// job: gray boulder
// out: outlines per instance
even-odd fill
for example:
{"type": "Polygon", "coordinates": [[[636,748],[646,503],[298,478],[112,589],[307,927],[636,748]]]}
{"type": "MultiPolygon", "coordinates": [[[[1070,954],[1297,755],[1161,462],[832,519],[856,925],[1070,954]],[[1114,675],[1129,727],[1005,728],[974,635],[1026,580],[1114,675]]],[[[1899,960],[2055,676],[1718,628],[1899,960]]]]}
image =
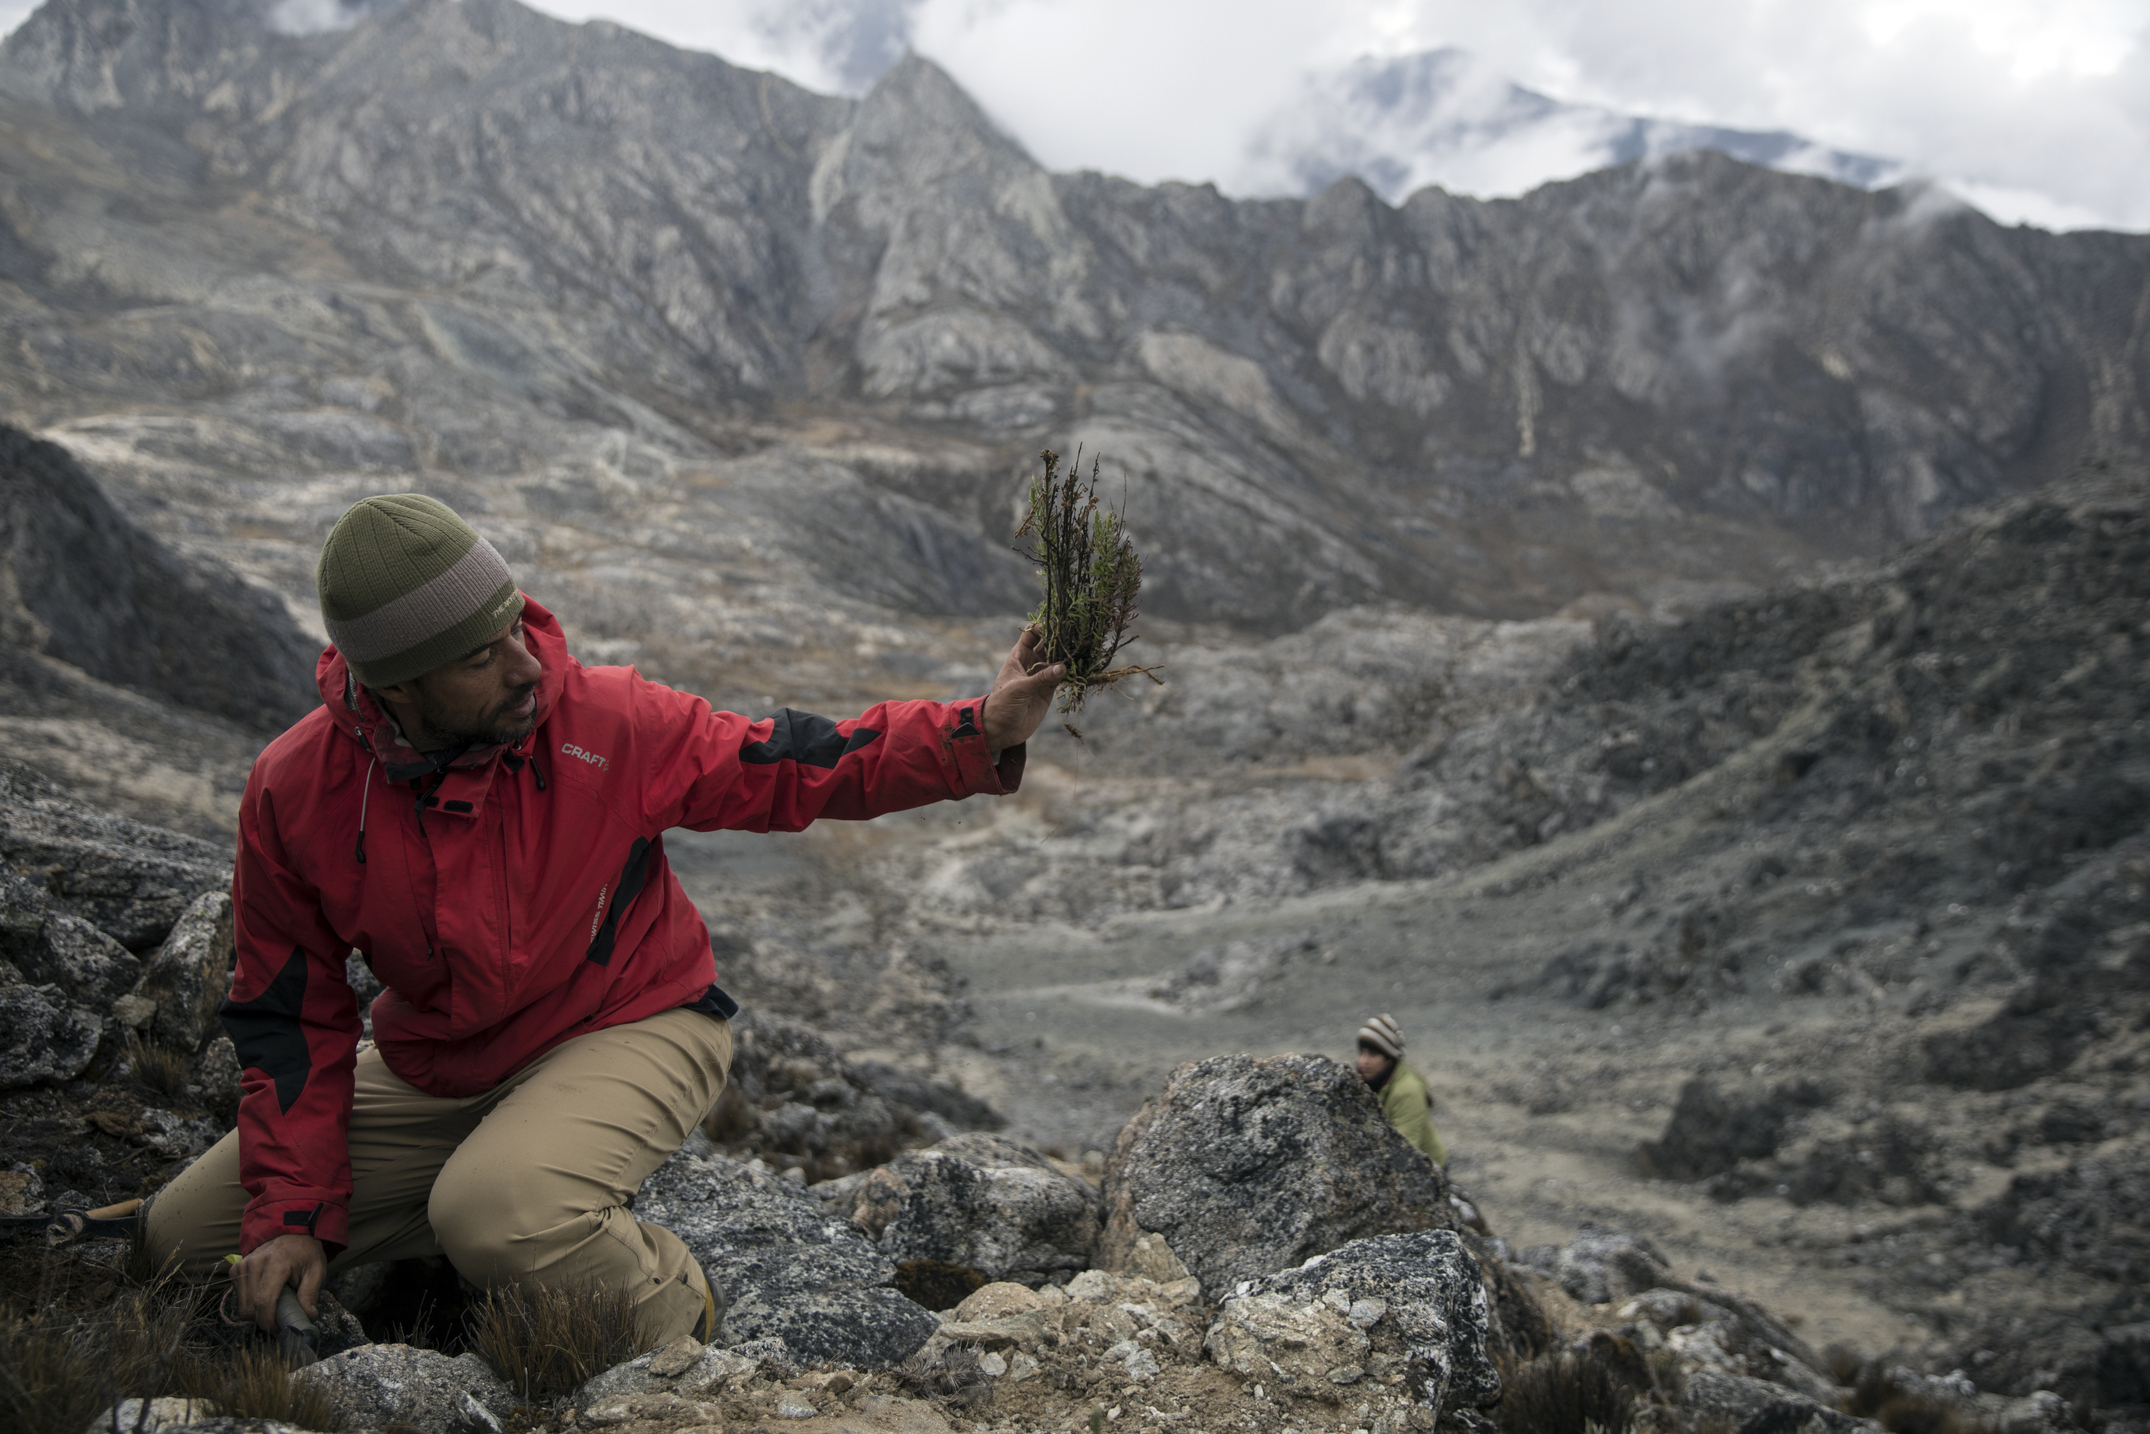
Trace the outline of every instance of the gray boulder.
{"type": "Polygon", "coordinates": [[[732,1299],[724,1325],[734,1344],[779,1339],[795,1364],[836,1363],[860,1369],[896,1364],[919,1348],[938,1326],[934,1315],[889,1287],[896,1265],[847,1220],[831,1217],[803,1187],[719,1155],[700,1156],[682,1150],[644,1181],[635,1201],[636,1217],[671,1228],[732,1299]]]}
{"type": "Polygon", "coordinates": [[[99,811],[69,800],[58,788],[25,766],[0,762],[0,860],[20,870],[44,873],[45,893],[58,909],[85,919],[133,953],[158,947],[178,920],[206,889],[228,889],[231,877],[229,848],[99,811]]]}
{"type": "Polygon", "coordinates": [[[1603,1304],[1660,1288],[1687,1288],[1675,1279],[1663,1255],[1647,1239],[1586,1225],[1567,1246],[1528,1246],[1517,1256],[1517,1262],[1552,1277],[1573,1299],[1584,1304],[1603,1304]]]}
{"type": "Polygon", "coordinates": [[[1213,1300],[1244,1280],[1261,1278],[1365,1237],[1455,1227],[1445,1176],[1389,1126],[1372,1094],[1355,1072],[1319,1054],[1270,1057],[1226,1056],[1181,1066],[1120,1133],[1104,1179],[1105,1224],[1098,1265],[1111,1270],[1126,1268],[1143,1233],[1160,1233],[1213,1300]]]}
{"type": "Polygon", "coordinates": [[[0,1090],[67,1082],[83,1074],[95,1056],[103,1029],[101,1018],[69,1003],[58,986],[21,984],[0,988],[0,1090]]]}
{"type": "Polygon", "coordinates": [[[85,919],[55,909],[41,888],[12,873],[0,873],[0,956],[29,983],[58,985],[70,999],[100,1010],[131,988],[141,972],[141,963],[121,945],[85,919]]]}
{"type": "Polygon", "coordinates": [[[217,1010],[229,990],[234,958],[232,902],[228,890],[218,889],[201,894],[179,918],[137,982],[133,994],[153,1001],[157,1008],[149,1029],[153,1037],[168,1047],[191,1054],[217,1031],[217,1010]]]}
{"type": "Polygon", "coordinates": [[[201,1101],[213,1110],[228,1111],[236,1108],[242,1093],[243,1068],[237,1056],[234,1044],[227,1035],[218,1035],[203,1048],[195,1063],[195,1083],[201,1087],[201,1101]]]}
{"type": "Polygon", "coordinates": [[[1865,1421],[1812,1400],[1775,1383],[1704,1368],[1691,1373],[1686,1381],[1681,1407],[1695,1420],[1721,1420],[1741,1434],[1856,1434],[1873,1428],[1865,1421]]]}
{"type": "Polygon", "coordinates": [[[518,1403],[508,1387],[475,1355],[467,1354],[451,1359],[441,1353],[400,1344],[367,1344],[324,1359],[294,1374],[295,1384],[316,1386],[338,1402],[350,1427],[376,1428],[400,1421],[428,1431],[461,1429],[469,1418],[463,1407],[466,1397],[497,1416],[509,1413],[518,1403]]]}
{"type": "Polygon", "coordinates": [[[1390,1395],[1441,1416],[1448,1410],[1485,1408],[1499,1401],[1502,1387],[1491,1347],[1498,1342],[1495,1320],[1478,1264],[1457,1232],[1442,1230],[1357,1240],[1295,1269],[1243,1284],[1222,1303],[1204,1344],[1214,1362],[1243,1376],[1272,1378],[1293,1394],[1327,1402],[1390,1395]],[[1388,1386],[1386,1376],[1403,1373],[1402,1385],[1388,1386]]]}
{"type": "MultiPolygon", "coordinates": [[[[879,1230],[878,1247],[895,1263],[930,1259],[977,1270],[988,1281],[1011,1281],[1036,1288],[1056,1272],[1088,1269],[1100,1233],[1099,1196],[1085,1183],[1059,1172],[1039,1152],[995,1134],[967,1133],[948,1137],[926,1150],[909,1153],[874,1174],[871,1194],[893,1203],[893,1214],[879,1230]]],[[[861,1201],[870,1218],[880,1200],[861,1201]]]]}
{"type": "Polygon", "coordinates": [[[653,1393],[699,1394],[715,1390],[734,1378],[755,1372],[761,1365],[751,1354],[723,1348],[705,1347],[689,1336],[595,1375],[575,1390],[568,1403],[580,1409],[594,1409],[631,1397],[653,1393]]]}

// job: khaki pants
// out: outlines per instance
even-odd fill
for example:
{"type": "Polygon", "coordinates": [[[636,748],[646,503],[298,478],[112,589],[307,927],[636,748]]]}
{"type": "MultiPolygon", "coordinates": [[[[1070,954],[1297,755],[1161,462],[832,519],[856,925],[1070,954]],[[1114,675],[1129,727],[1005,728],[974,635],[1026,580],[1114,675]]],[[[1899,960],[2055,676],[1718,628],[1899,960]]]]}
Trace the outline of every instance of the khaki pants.
{"type": "MultiPolygon", "coordinates": [[[[706,1277],[683,1243],[668,1229],[635,1221],[624,1203],[714,1106],[727,1077],[734,1043],[728,1022],[683,1008],[580,1037],[556,1047],[491,1091],[460,1099],[429,1096],[395,1076],[372,1047],[357,1057],[349,1143],[353,1179],[349,1246],[330,1262],[331,1274],[362,1263],[442,1254],[473,1284],[535,1289],[593,1285],[636,1290],[644,1340],[658,1345],[694,1331],[704,1313],[706,1277]]],[[[241,1217],[249,1196],[240,1183],[239,1136],[234,1130],[157,1195],[147,1210],[148,1253],[188,1277],[206,1278],[239,1243],[241,1217]]]]}

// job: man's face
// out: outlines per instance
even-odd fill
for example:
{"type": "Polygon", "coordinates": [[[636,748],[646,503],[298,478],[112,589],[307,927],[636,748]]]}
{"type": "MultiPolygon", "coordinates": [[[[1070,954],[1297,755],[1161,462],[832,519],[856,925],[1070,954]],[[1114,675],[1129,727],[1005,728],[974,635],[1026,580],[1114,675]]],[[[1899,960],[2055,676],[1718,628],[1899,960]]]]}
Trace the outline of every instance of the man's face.
{"type": "Polygon", "coordinates": [[[1390,1058],[1367,1046],[1362,1045],[1358,1048],[1357,1059],[1357,1069],[1363,1080],[1370,1083],[1379,1079],[1390,1069],[1393,1063],[1390,1058]]]}
{"type": "Polygon", "coordinates": [[[531,731],[536,715],[536,688],[543,669],[528,649],[520,617],[484,645],[409,682],[380,689],[412,739],[434,746],[509,744],[531,731]],[[424,731],[412,732],[412,715],[424,731]]]}

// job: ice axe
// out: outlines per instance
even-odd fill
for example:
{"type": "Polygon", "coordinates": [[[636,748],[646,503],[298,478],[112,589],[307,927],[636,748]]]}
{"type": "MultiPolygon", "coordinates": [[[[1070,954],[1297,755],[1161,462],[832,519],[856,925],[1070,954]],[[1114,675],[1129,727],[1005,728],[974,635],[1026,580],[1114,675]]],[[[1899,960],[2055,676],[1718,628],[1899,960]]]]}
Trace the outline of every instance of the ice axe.
{"type": "Polygon", "coordinates": [[[10,1237],[21,1234],[42,1233],[50,1246],[60,1246],[82,1237],[127,1237],[133,1235],[143,1200],[131,1199],[107,1206],[89,1210],[65,1209],[46,1215],[0,1217],[0,1234],[10,1237]]]}

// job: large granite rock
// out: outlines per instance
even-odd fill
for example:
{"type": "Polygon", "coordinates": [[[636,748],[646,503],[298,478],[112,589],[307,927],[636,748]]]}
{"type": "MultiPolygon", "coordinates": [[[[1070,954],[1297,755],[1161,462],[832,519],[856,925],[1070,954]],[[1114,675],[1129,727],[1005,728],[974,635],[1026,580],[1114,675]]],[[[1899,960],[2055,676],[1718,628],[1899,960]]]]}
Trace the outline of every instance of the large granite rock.
{"type": "Polygon", "coordinates": [[[72,1000],[100,1011],[128,990],[139,977],[143,965],[119,943],[85,919],[55,908],[44,891],[15,873],[0,871],[0,958],[13,966],[27,982],[56,984],[72,1000]]]}
{"type": "Polygon", "coordinates": [[[910,1153],[871,1174],[861,1189],[853,1220],[877,1235],[880,1249],[895,1263],[930,1260],[973,1269],[989,1281],[1010,1281],[1035,1287],[1056,1273],[1088,1269],[1100,1230],[1098,1194],[1086,1184],[1059,1172],[1038,1152],[998,1135],[967,1133],[946,1138],[929,1149],[910,1153]]]}
{"type": "Polygon", "coordinates": [[[207,890],[229,888],[231,876],[229,848],[99,811],[71,800],[36,772],[13,762],[0,762],[0,859],[22,871],[42,873],[46,894],[58,909],[86,919],[130,951],[143,952],[161,945],[183,913],[207,890]]]}
{"type": "Polygon", "coordinates": [[[1687,1376],[1681,1407],[1692,1419],[1716,1421],[1743,1434],[1859,1434],[1874,1427],[1864,1421],[1774,1383],[1704,1368],[1687,1376]]]}
{"type": "Polygon", "coordinates": [[[1517,1262],[1552,1277],[1570,1297],[1584,1304],[1603,1304],[1650,1290],[1678,1286],[1664,1256],[1648,1239],[1587,1225],[1565,1246],[1542,1245],[1525,1247],[1517,1256],[1517,1262]]]}
{"type": "Polygon", "coordinates": [[[1271,1376],[1300,1396],[1338,1401],[1370,1372],[1377,1378],[1370,1388],[1381,1391],[1380,1376],[1402,1372],[1404,1397],[1435,1413],[1490,1406],[1500,1398],[1501,1382],[1493,1359],[1498,1329],[1478,1263],[1456,1232],[1442,1230],[1358,1240],[1294,1269],[1248,1283],[1223,1301],[1204,1344],[1217,1364],[1247,1377],[1271,1376]]]}
{"type": "Polygon", "coordinates": [[[1213,1299],[1242,1281],[1260,1278],[1365,1237],[1455,1226],[1445,1176],[1389,1126],[1370,1090],[1352,1070],[1317,1054],[1269,1057],[1227,1056],[1182,1066],[1122,1131],[1106,1171],[1104,1190],[1107,1220],[1098,1263],[1106,1269],[1125,1268],[1144,1232],[1159,1233],[1213,1299]]]}
{"type": "Polygon", "coordinates": [[[803,1188],[719,1155],[701,1156],[683,1151],[670,1158],[642,1186],[635,1204],[636,1217],[674,1230],[731,1299],[724,1331],[736,1343],[778,1338],[798,1365],[829,1362],[874,1369],[897,1363],[919,1348],[938,1326],[935,1316],[889,1287],[896,1265],[847,1220],[831,1217],[803,1188]]]}
{"type": "Polygon", "coordinates": [[[507,1415],[520,1401],[481,1359],[471,1353],[452,1358],[438,1352],[399,1344],[368,1344],[325,1358],[293,1375],[294,1383],[319,1387],[337,1401],[350,1427],[375,1428],[399,1422],[426,1430],[457,1430],[473,1422],[466,1405],[472,1401],[498,1418],[507,1415]]]}
{"type": "Polygon", "coordinates": [[[143,972],[132,994],[155,1003],[150,1029],[155,1038],[167,1047],[192,1054],[217,1032],[217,1010],[229,990],[235,957],[232,902],[228,890],[218,889],[204,893],[183,914],[143,972]]]}
{"type": "Polygon", "coordinates": [[[97,1015],[70,1004],[57,986],[17,984],[0,987],[0,1090],[63,1083],[82,1075],[96,1055],[104,1023],[97,1015]]]}

